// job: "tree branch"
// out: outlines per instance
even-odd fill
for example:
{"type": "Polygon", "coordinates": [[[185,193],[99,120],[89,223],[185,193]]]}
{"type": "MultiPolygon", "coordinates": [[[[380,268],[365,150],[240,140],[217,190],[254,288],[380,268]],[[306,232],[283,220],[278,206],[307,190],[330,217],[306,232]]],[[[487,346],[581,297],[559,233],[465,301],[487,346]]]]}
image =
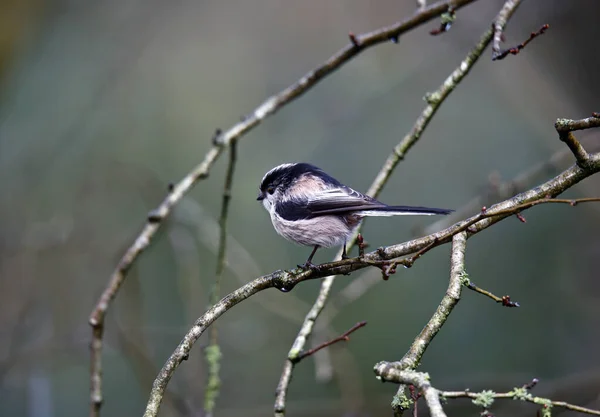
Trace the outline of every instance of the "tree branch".
{"type": "Polygon", "coordinates": [[[461,278],[462,284],[467,288],[475,292],[483,295],[491,299],[497,303],[501,303],[504,307],[520,307],[518,302],[511,301],[510,295],[499,297],[488,291],[477,286],[470,280],[469,276],[465,273],[461,278]]]}
{"type": "Polygon", "coordinates": [[[438,395],[442,398],[447,399],[464,398],[468,398],[472,399],[475,405],[479,405],[484,402],[489,402],[498,399],[505,399],[518,400],[534,404],[541,405],[543,409],[549,409],[554,407],[561,408],[586,414],[600,416],[600,411],[575,405],[562,401],[555,401],[545,398],[534,396],[528,392],[530,388],[525,387],[515,388],[511,391],[503,393],[496,393],[492,391],[473,392],[469,391],[438,391],[438,395]]]}
{"type": "Polygon", "coordinates": [[[551,408],[556,407],[591,415],[600,415],[600,411],[575,405],[562,401],[555,401],[545,398],[534,396],[529,392],[538,382],[535,378],[531,383],[504,393],[496,393],[492,391],[473,392],[469,391],[445,391],[437,390],[431,385],[429,375],[426,373],[404,370],[388,366],[383,363],[374,369],[376,373],[382,380],[403,384],[409,384],[415,386],[422,392],[430,411],[432,417],[445,417],[446,415],[441,405],[440,399],[446,400],[460,398],[471,398],[474,405],[484,408],[481,415],[489,415],[488,411],[496,399],[506,399],[523,401],[541,406],[543,416],[549,416],[551,408]]]}
{"type": "MultiPolygon", "coordinates": [[[[227,223],[233,178],[237,159],[237,142],[233,141],[230,147],[230,155],[223,192],[221,212],[219,220],[220,232],[215,281],[210,298],[210,305],[214,305],[219,301],[221,281],[225,269],[226,263],[227,223]]],[[[218,344],[218,331],[217,326],[212,326],[210,334],[210,343],[205,350],[205,357],[208,369],[208,374],[205,392],[204,410],[207,417],[211,417],[219,394],[220,382],[219,372],[220,368],[221,351],[218,344]]]]}
{"type": "Polygon", "coordinates": [[[529,38],[524,41],[516,46],[511,47],[504,50],[495,55],[493,55],[492,60],[501,60],[510,54],[512,55],[516,55],[528,44],[534,39],[539,36],[545,33],[545,31],[549,28],[549,24],[544,24],[539,30],[535,32],[531,32],[529,38]]]}
{"type": "Polygon", "coordinates": [[[349,335],[360,328],[364,327],[367,323],[365,320],[356,324],[351,328],[343,334],[333,339],[311,349],[301,352],[295,360],[296,363],[299,362],[305,358],[314,354],[320,350],[327,347],[339,342],[344,341],[349,341],[349,335]]]}
{"type": "Polygon", "coordinates": [[[98,417],[103,400],[102,391],[102,341],[104,330],[106,312],[116,296],[126,277],[128,272],[141,253],[148,247],[165,219],[169,216],[173,208],[199,181],[208,177],[211,168],[227,147],[242,137],[268,117],[303,94],[361,52],[369,47],[392,40],[397,41],[400,35],[438,16],[451,6],[456,10],[477,0],[446,0],[438,2],[420,10],[411,17],[395,24],[362,35],[354,36],[355,39],[318,67],[306,74],[294,84],[267,99],[246,117],[224,132],[218,129],[213,139],[213,146],[206,154],[203,161],[195,167],[182,179],[176,184],[169,185],[169,193],[156,209],[149,213],[146,223],[137,237],[124,254],[117,265],[90,316],[89,323],[92,328],[92,339],[90,345],[90,417],[98,417]]]}

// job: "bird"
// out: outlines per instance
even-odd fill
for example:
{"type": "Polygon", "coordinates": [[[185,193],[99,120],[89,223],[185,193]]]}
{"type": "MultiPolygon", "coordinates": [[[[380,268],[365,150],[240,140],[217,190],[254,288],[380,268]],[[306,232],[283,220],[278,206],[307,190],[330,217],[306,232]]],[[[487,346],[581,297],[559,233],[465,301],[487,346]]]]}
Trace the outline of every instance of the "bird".
{"type": "Polygon", "coordinates": [[[372,216],[379,217],[403,215],[446,215],[454,211],[447,209],[385,204],[369,196],[363,194],[343,184],[313,164],[303,163],[285,163],[277,166],[268,171],[260,181],[258,199],[269,214],[272,224],[277,233],[286,239],[299,245],[312,246],[312,251],[305,263],[297,266],[304,269],[319,269],[311,262],[319,247],[330,247],[343,246],[342,259],[347,259],[346,246],[355,229],[359,226],[364,217],[372,216]]]}

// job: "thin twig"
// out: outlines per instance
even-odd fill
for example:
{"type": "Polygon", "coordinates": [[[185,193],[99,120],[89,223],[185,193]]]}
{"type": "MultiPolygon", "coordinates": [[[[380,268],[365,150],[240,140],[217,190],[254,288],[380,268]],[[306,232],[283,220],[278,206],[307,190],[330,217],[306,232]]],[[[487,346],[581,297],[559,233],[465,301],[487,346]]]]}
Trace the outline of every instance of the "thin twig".
{"type": "MultiPolygon", "coordinates": [[[[369,196],[377,197],[391,176],[398,163],[403,160],[405,156],[421,137],[424,131],[438,110],[449,95],[471,70],[491,40],[492,34],[491,28],[482,37],[477,45],[469,53],[455,70],[449,75],[435,92],[427,95],[427,104],[414,124],[412,128],[394,148],[386,160],[367,192],[369,196]]],[[[293,369],[293,361],[297,354],[303,350],[307,340],[311,335],[315,322],[325,306],[336,276],[328,276],[322,283],[318,296],[305,318],[304,322],[288,354],[276,391],[276,398],[274,407],[276,416],[283,416],[285,412],[285,401],[293,369]]],[[[348,252],[352,248],[355,240],[361,229],[361,225],[349,241],[348,252]]],[[[338,259],[341,254],[341,251],[336,255],[338,259]]]]}
{"type": "Polygon", "coordinates": [[[521,2],[521,0],[507,0],[498,14],[492,26],[493,28],[492,58],[494,61],[501,52],[501,47],[500,47],[503,37],[503,32],[510,17],[514,12],[521,2]]]}
{"type": "Polygon", "coordinates": [[[535,201],[560,194],[584,179],[600,171],[600,154],[593,154],[585,169],[575,165],[546,182],[540,185],[491,207],[487,212],[459,222],[442,231],[404,243],[383,248],[365,254],[363,258],[353,258],[322,264],[318,270],[303,270],[279,271],[257,278],[223,298],[199,318],[164,365],[154,382],[144,417],[153,417],[157,415],[167,384],[182,361],[187,358],[193,345],[210,324],[228,310],[259,291],[274,287],[288,291],[302,281],[351,272],[371,266],[370,262],[389,260],[414,253],[436,241],[438,246],[447,242],[454,236],[468,229],[468,236],[478,233],[509,216],[511,214],[498,215],[497,212],[509,210],[512,206],[517,211],[523,210],[523,202],[535,201]]]}
{"type": "MultiPolygon", "coordinates": [[[[375,372],[380,379],[405,385],[406,384],[414,385],[422,391],[431,414],[434,417],[445,417],[446,415],[441,405],[440,399],[446,400],[460,398],[468,398],[472,399],[473,404],[483,408],[483,416],[493,404],[495,400],[500,399],[517,400],[534,404],[539,405],[542,409],[547,410],[554,408],[561,408],[586,414],[600,416],[600,411],[575,405],[562,401],[554,401],[547,398],[533,396],[529,391],[537,384],[538,380],[534,379],[531,383],[515,388],[508,392],[500,393],[496,393],[492,391],[472,392],[467,390],[463,391],[443,391],[435,389],[431,384],[428,374],[409,370],[404,370],[391,366],[386,363],[382,363],[375,366],[375,372]]],[[[543,413],[540,415],[547,415],[543,413]]]]}
{"type": "Polygon", "coordinates": [[[473,291],[483,295],[491,299],[496,302],[501,304],[506,307],[520,307],[519,303],[511,300],[510,296],[506,295],[506,296],[499,297],[488,291],[479,287],[474,284],[466,273],[461,277],[463,285],[467,288],[473,291]]]}
{"type": "Polygon", "coordinates": [[[539,30],[535,32],[531,32],[530,37],[526,40],[517,46],[511,47],[499,52],[497,55],[493,55],[492,60],[501,60],[510,54],[512,55],[516,55],[530,42],[537,37],[545,33],[545,31],[549,28],[549,24],[544,24],[539,30]]]}
{"type": "Polygon", "coordinates": [[[422,395],[422,393],[417,392],[414,385],[409,385],[410,397],[412,401],[413,407],[413,417],[418,417],[418,401],[419,399],[422,395]]]}
{"type": "Polygon", "coordinates": [[[203,161],[194,168],[176,184],[169,184],[167,195],[157,208],[151,211],[144,226],[130,247],[126,250],[112,274],[105,289],[99,298],[89,318],[89,323],[92,328],[92,336],[90,346],[90,417],[98,417],[102,403],[102,343],[105,315],[110,305],[116,296],[126,277],[129,270],[142,252],[148,247],[166,218],[170,215],[174,206],[201,180],[207,178],[212,167],[227,147],[241,138],[265,119],[309,90],[322,80],[348,62],[362,51],[372,46],[392,40],[398,41],[399,36],[426,22],[437,17],[452,5],[456,10],[477,0],[446,0],[435,3],[402,21],[356,37],[356,42],[347,45],[322,64],[285,89],[267,99],[242,120],[223,132],[219,128],[213,139],[213,146],[206,154],[203,161]]]}
{"type": "Polygon", "coordinates": [[[537,384],[538,380],[534,379],[531,383],[527,384],[520,388],[515,388],[511,391],[502,393],[497,393],[490,391],[477,392],[465,391],[438,391],[439,396],[445,399],[468,398],[472,399],[474,403],[488,402],[492,402],[497,399],[505,399],[518,400],[539,405],[543,408],[561,408],[586,414],[600,416],[600,411],[575,405],[562,401],[555,401],[545,398],[534,396],[528,392],[537,384]]]}
{"type": "Polygon", "coordinates": [[[366,326],[367,322],[363,321],[356,324],[351,328],[343,334],[329,341],[325,342],[320,345],[305,351],[301,352],[295,360],[296,363],[301,361],[303,359],[314,354],[320,350],[338,342],[345,341],[349,341],[349,335],[360,328],[366,326]]]}
{"type": "MultiPolygon", "coordinates": [[[[237,141],[232,141],[230,148],[230,156],[224,186],[221,211],[219,221],[220,231],[215,280],[210,299],[210,305],[216,304],[220,298],[221,279],[225,269],[226,263],[227,231],[227,222],[231,197],[232,185],[237,157],[237,141]]],[[[205,358],[207,363],[208,373],[205,394],[204,406],[205,416],[209,417],[212,416],[220,388],[220,379],[219,375],[221,354],[220,348],[218,344],[218,329],[216,325],[212,325],[210,332],[210,342],[205,351],[205,358]]]]}

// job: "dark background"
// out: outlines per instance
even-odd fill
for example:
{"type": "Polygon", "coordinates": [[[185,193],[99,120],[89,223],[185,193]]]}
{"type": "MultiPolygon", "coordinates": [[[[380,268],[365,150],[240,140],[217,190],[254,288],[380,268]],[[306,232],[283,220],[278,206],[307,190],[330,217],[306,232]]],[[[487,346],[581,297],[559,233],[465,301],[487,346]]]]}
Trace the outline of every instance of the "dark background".
{"type": "MultiPolygon", "coordinates": [[[[77,417],[88,412],[90,329],[86,320],[119,258],[142,227],[146,214],[163,199],[168,183],[178,180],[203,158],[216,127],[227,128],[269,96],[291,84],[348,42],[347,32],[361,33],[398,21],[414,12],[415,1],[161,1],[0,1],[0,415],[77,417]]],[[[537,393],[597,407],[600,383],[598,348],[600,319],[599,256],[600,205],[564,206],[539,206],[525,213],[526,225],[510,218],[471,239],[467,247],[467,270],[476,284],[522,303],[520,309],[505,309],[469,291],[426,354],[422,366],[442,389],[509,389],[540,377],[537,393]]],[[[504,2],[482,0],[461,10],[451,31],[435,38],[427,33],[439,23],[435,20],[401,37],[399,45],[389,43],[365,51],[310,92],[249,133],[241,140],[231,208],[228,261],[222,289],[228,292],[259,275],[302,262],[310,250],[287,243],[273,231],[267,214],[255,201],[258,183],[266,170],[287,161],[311,161],[349,185],[365,191],[394,145],[405,135],[424,106],[423,94],[436,89],[486,30],[504,2]]],[[[489,188],[489,175],[509,180],[564,148],[552,126],[557,117],[581,118],[599,110],[599,1],[524,1],[506,30],[506,46],[519,43],[546,22],[551,28],[517,55],[492,63],[490,49],[445,103],[417,145],[399,165],[380,198],[389,203],[459,208],[489,188]]],[[[223,157],[205,180],[181,202],[148,251],[136,263],[109,314],[104,349],[104,416],[141,415],[156,373],[196,318],[205,310],[214,274],[221,192],[226,163],[223,157]]],[[[350,340],[298,365],[289,392],[288,415],[387,415],[395,386],[376,382],[371,367],[380,360],[398,360],[433,312],[445,290],[449,271],[449,246],[430,252],[410,270],[401,270],[387,282],[380,281],[355,302],[343,304],[345,285],[365,275],[378,277],[378,270],[367,270],[336,280],[333,301],[314,338],[317,343],[365,319],[370,323],[350,340]]],[[[223,352],[222,385],[216,416],[270,415],[276,386],[286,354],[320,286],[316,281],[302,284],[289,294],[268,289],[238,306],[218,321],[223,352]]],[[[201,350],[208,341],[203,336],[173,379],[161,415],[201,415],[206,371],[201,350]]],[[[432,222],[430,218],[370,219],[363,232],[375,247],[413,238],[415,230],[432,222]]],[[[600,177],[590,178],[567,193],[571,197],[600,196],[600,177]]],[[[568,157],[530,181],[532,187],[573,163],[568,157]]],[[[600,131],[577,133],[592,148],[599,149],[600,131]]],[[[334,252],[322,251],[316,259],[326,261],[334,252]]],[[[522,406],[528,416],[536,412],[531,406],[522,406]]]]}

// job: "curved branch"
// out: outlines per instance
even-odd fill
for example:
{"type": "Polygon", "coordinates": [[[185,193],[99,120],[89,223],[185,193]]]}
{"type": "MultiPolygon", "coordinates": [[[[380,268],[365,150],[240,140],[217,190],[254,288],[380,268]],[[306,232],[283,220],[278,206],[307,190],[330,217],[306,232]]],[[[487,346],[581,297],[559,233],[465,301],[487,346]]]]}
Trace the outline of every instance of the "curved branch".
{"type": "Polygon", "coordinates": [[[383,365],[378,365],[375,369],[376,374],[386,381],[413,385],[421,391],[430,410],[431,415],[435,417],[447,417],[441,405],[441,399],[446,400],[460,398],[468,398],[472,400],[473,404],[483,408],[481,415],[490,415],[488,411],[496,399],[504,399],[517,400],[538,405],[549,413],[542,412],[537,415],[550,415],[549,411],[555,407],[590,415],[600,416],[600,411],[572,404],[562,401],[556,401],[546,398],[534,396],[529,391],[538,383],[537,379],[521,387],[517,387],[510,391],[501,393],[490,391],[475,392],[469,391],[442,391],[435,388],[431,385],[430,379],[427,373],[404,370],[383,365]]]}
{"type": "MultiPolygon", "coordinates": [[[[219,220],[219,242],[217,256],[217,264],[215,276],[215,280],[210,298],[210,305],[213,305],[219,301],[221,284],[221,280],[226,266],[227,232],[227,224],[233,179],[237,157],[237,142],[232,142],[230,149],[230,156],[226,174],[222,200],[221,212],[219,220]]],[[[207,381],[205,392],[204,409],[206,417],[211,417],[219,394],[220,382],[219,371],[220,367],[221,351],[218,342],[218,331],[216,325],[211,328],[210,344],[205,351],[205,358],[208,370],[207,381]]]]}

